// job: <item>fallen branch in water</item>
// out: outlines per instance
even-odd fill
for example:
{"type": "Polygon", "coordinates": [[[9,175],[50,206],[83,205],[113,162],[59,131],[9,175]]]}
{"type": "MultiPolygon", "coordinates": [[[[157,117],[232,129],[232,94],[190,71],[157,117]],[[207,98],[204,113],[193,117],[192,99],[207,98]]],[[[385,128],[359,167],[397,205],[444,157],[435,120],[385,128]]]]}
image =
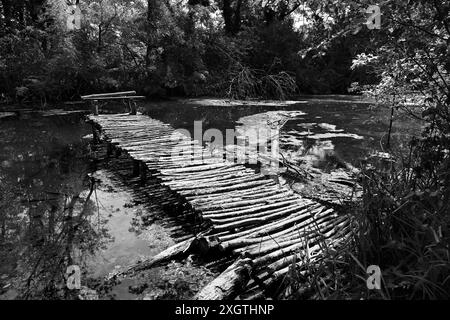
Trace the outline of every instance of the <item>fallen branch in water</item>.
{"type": "Polygon", "coordinates": [[[120,276],[124,276],[132,274],[136,272],[156,267],[174,260],[181,260],[187,258],[190,254],[199,252],[206,253],[211,249],[213,249],[213,241],[204,237],[201,235],[196,235],[198,236],[189,238],[170,247],[156,255],[143,261],[137,263],[128,267],[122,271],[113,273],[107,276],[107,280],[120,276]]]}

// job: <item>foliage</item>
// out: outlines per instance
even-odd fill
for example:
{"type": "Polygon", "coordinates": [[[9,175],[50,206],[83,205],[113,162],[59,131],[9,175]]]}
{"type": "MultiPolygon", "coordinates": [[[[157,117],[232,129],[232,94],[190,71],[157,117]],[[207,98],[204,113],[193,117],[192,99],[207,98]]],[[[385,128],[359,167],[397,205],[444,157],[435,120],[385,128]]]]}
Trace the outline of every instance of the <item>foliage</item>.
{"type": "Polygon", "coordinates": [[[387,146],[388,156],[369,159],[361,169],[360,182],[364,190],[361,201],[343,210],[349,212],[357,224],[354,235],[354,248],[352,252],[345,250],[330,252],[320,262],[309,265],[312,275],[308,279],[292,276],[291,280],[296,284],[295,292],[298,296],[318,298],[387,299],[447,299],[450,295],[450,263],[449,259],[450,237],[450,150],[450,122],[449,59],[448,42],[450,38],[449,15],[450,6],[448,2],[410,1],[387,2],[383,7],[384,15],[382,29],[372,38],[373,44],[355,55],[352,62],[352,70],[363,69],[380,81],[372,84],[361,81],[355,88],[375,98],[380,106],[386,106],[394,111],[401,110],[425,123],[422,133],[410,141],[407,148],[400,146],[387,146]],[[382,288],[378,291],[369,291],[366,286],[366,268],[370,265],[379,265],[382,272],[382,288]]]}
{"type": "MultiPolygon", "coordinates": [[[[65,3],[57,0],[37,1],[25,1],[26,6],[11,6],[11,1],[1,0],[0,25],[2,29],[0,33],[0,91],[1,95],[23,102],[39,101],[43,105],[49,102],[78,98],[82,94],[95,92],[134,89],[148,96],[197,95],[210,95],[246,98],[285,98],[301,90],[305,92],[340,93],[347,92],[347,86],[355,80],[349,69],[351,58],[350,48],[355,47],[351,41],[338,39],[321,55],[309,55],[304,58],[298,54],[300,50],[315,46],[320,34],[326,29],[321,25],[324,20],[321,15],[313,15],[297,2],[283,1],[250,2],[245,0],[207,1],[168,0],[164,1],[92,0],[79,1],[82,12],[82,26],[80,30],[68,31],[66,25],[67,16],[65,3]],[[300,30],[294,23],[303,15],[313,22],[300,30]],[[254,83],[250,83],[244,76],[250,72],[255,76],[254,83]],[[238,83],[249,87],[237,90],[238,83]],[[21,21],[17,20],[18,15],[28,17],[21,21]]],[[[314,9],[318,8],[318,1],[308,1],[307,5],[314,9]]]]}

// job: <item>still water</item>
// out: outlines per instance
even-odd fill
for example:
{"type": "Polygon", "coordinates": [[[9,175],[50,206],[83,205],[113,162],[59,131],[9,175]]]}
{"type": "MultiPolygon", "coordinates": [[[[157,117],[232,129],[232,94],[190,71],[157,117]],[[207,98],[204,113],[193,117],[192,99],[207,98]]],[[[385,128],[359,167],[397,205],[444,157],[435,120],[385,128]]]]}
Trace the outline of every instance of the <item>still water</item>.
{"type": "MultiPolygon", "coordinates": [[[[378,107],[371,103],[348,98],[330,99],[316,99],[311,98],[298,102],[285,103],[275,102],[269,102],[258,105],[247,104],[243,105],[236,104],[224,105],[215,102],[194,101],[182,104],[164,103],[153,103],[146,106],[146,114],[170,124],[177,129],[187,129],[194,137],[194,121],[201,121],[203,132],[209,129],[219,129],[225,138],[227,129],[235,129],[243,131],[253,127],[260,128],[281,120],[287,120],[281,128],[280,133],[280,150],[286,157],[295,162],[302,163],[306,161],[323,170],[333,165],[336,158],[358,167],[363,159],[375,152],[382,152],[387,140],[391,111],[387,108],[378,107]]],[[[391,138],[392,151],[402,148],[404,143],[408,141],[410,137],[419,133],[422,124],[397,110],[394,114],[391,138]]],[[[224,146],[226,141],[224,137],[224,146]]]]}
{"type": "MultiPolygon", "coordinates": [[[[155,218],[156,213],[136,199],[134,189],[124,182],[131,170],[120,171],[111,161],[98,161],[99,150],[92,144],[90,127],[79,117],[45,117],[38,113],[26,113],[17,118],[9,118],[0,122],[0,299],[28,298],[47,299],[74,298],[73,293],[66,289],[65,273],[69,265],[79,265],[82,271],[82,285],[97,286],[95,280],[103,278],[116,269],[127,266],[140,259],[153,256],[176,242],[169,233],[155,218]],[[152,223],[148,224],[141,223],[144,218],[152,223]]],[[[128,286],[135,284],[132,280],[108,289],[106,298],[137,298],[129,293],[128,286]]],[[[122,166],[127,162],[119,161],[116,165],[122,166]]]]}
{"type": "MultiPolygon", "coordinates": [[[[45,117],[40,114],[29,112],[17,117],[0,118],[0,299],[30,298],[45,299],[76,298],[65,286],[65,273],[68,265],[81,265],[83,274],[83,285],[98,290],[99,280],[116,269],[143,258],[155,255],[176,242],[171,232],[161,221],[150,199],[140,200],[130,182],[124,162],[112,163],[107,160],[98,161],[99,149],[92,143],[90,127],[79,116],[63,117],[45,117]]],[[[307,101],[299,104],[253,106],[249,105],[219,106],[168,103],[147,105],[146,113],[173,126],[193,131],[193,121],[202,121],[204,130],[215,128],[224,132],[228,129],[243,129],[263,126],[278,119],[287,119],[280,133],[281,150],[291,161],[308,161],[312,165],[325,170],[331,165],[330,158],[336,157],[357,166],[360,160],[375,150],[383,151],[380,146],[388,128],[390,112],[367,104],[348,101],[307,101]]],[[[175,265],[150,271],[142,280],[130,279],[106,289],[103,298],[130,299],[138,298],[175,298],[182,291],[185,299],[194,294],[193,284],[199,286],[213,277],[213,274],[188,262],[188,265],[175,265]],[[139,294],[131,293],[130,286],[139,294]]],[[[419,125],[396,113],[391,141],[404,141],[417,130],[419,125]]]]}

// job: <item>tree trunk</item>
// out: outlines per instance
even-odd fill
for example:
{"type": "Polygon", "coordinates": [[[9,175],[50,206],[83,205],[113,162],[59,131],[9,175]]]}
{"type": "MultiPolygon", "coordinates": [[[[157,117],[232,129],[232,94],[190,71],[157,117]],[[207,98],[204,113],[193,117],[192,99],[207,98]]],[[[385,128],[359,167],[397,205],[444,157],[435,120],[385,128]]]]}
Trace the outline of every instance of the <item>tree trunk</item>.
{"type": "Polygon", "coordinates": [[[233,11],[231,5],[231,0],[223,0],[223,6],[222,10],[225,26],[225,30],[226,34],[232,34],[233,32],[233,28],[232,21],[233,11]]]}
{"type": "Polygon", "coordinates": [[[101,52],[102,44],[102,36],[103,28],[102,30],[102,25],[100,22],[98,30],[99,33],[98,38],[97,49],[97,53],[100,53],[101,52]]]}
{"type": "Polygon", "coordinates": [[[234,18],[234,22],[233,26],[234,30],[233,30],[235,34],[238,32],[239,32],[241,24],[241,10],[242,0],[237,0],[236,9],[235,8],[234,18]]]}
{"type": "Polygon", "coordinates": [[[155,45],[156,35],[156,29],[157,31],[156,23],[158,19],[158,0],[147,0],[147,5],[147,41],[146,64],[147,70],[151,63],[150,58],[152,50],[155,45]]]}
{"type": "Polygon", "coordinates": [[[235,35],[239,31],[241,23],[241,12],[242,0],[237,0],[236,4],[234,9],[232,3],[234,2],[231,0],[223,0],[222,12],[225,24],[225,33],[229,35],[235,35]]]}

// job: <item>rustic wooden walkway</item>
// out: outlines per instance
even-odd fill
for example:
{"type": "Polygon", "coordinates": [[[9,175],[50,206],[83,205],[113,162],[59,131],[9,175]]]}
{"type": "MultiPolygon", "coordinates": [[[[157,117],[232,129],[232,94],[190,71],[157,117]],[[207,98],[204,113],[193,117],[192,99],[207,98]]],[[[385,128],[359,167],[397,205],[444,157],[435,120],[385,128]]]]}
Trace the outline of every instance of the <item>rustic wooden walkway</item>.
{"type": "MultiPolygon", "coordinates": [[[[195,238],[197,246],[202,248],[202,252],[212,252],[236,257],[237,261],[228,268],[221,276],[199,293],[198,299],[231,297],[239,291],[256,292],[260,293],[262,289],[268,288],[287,274],[293,264],[300,268],[309,262],[320,259],[325,248],[341,245],[349,235],[351,229],[349,220],[337,214],[331,209],[311,200],[303,198],[287,187],[281,186],[272,179],[259,173],[243,165],[215,157],[194,158],[190,155],[174,156],[174,150],[188,146],[201,152],[205,151],[201,145],[178,132],[169,125],[144,115],[114,114],[88,116],[96,129],[97,138],[103,138],[116,147],[126,152],[140,165],[135,168],[142,173],[157,179],[184,200],[207,226],[202,234],[195,238]]],[[[158,256],[171,258],[181,250],[186,251],[191,244],[186,242],[158,256]]]]}

